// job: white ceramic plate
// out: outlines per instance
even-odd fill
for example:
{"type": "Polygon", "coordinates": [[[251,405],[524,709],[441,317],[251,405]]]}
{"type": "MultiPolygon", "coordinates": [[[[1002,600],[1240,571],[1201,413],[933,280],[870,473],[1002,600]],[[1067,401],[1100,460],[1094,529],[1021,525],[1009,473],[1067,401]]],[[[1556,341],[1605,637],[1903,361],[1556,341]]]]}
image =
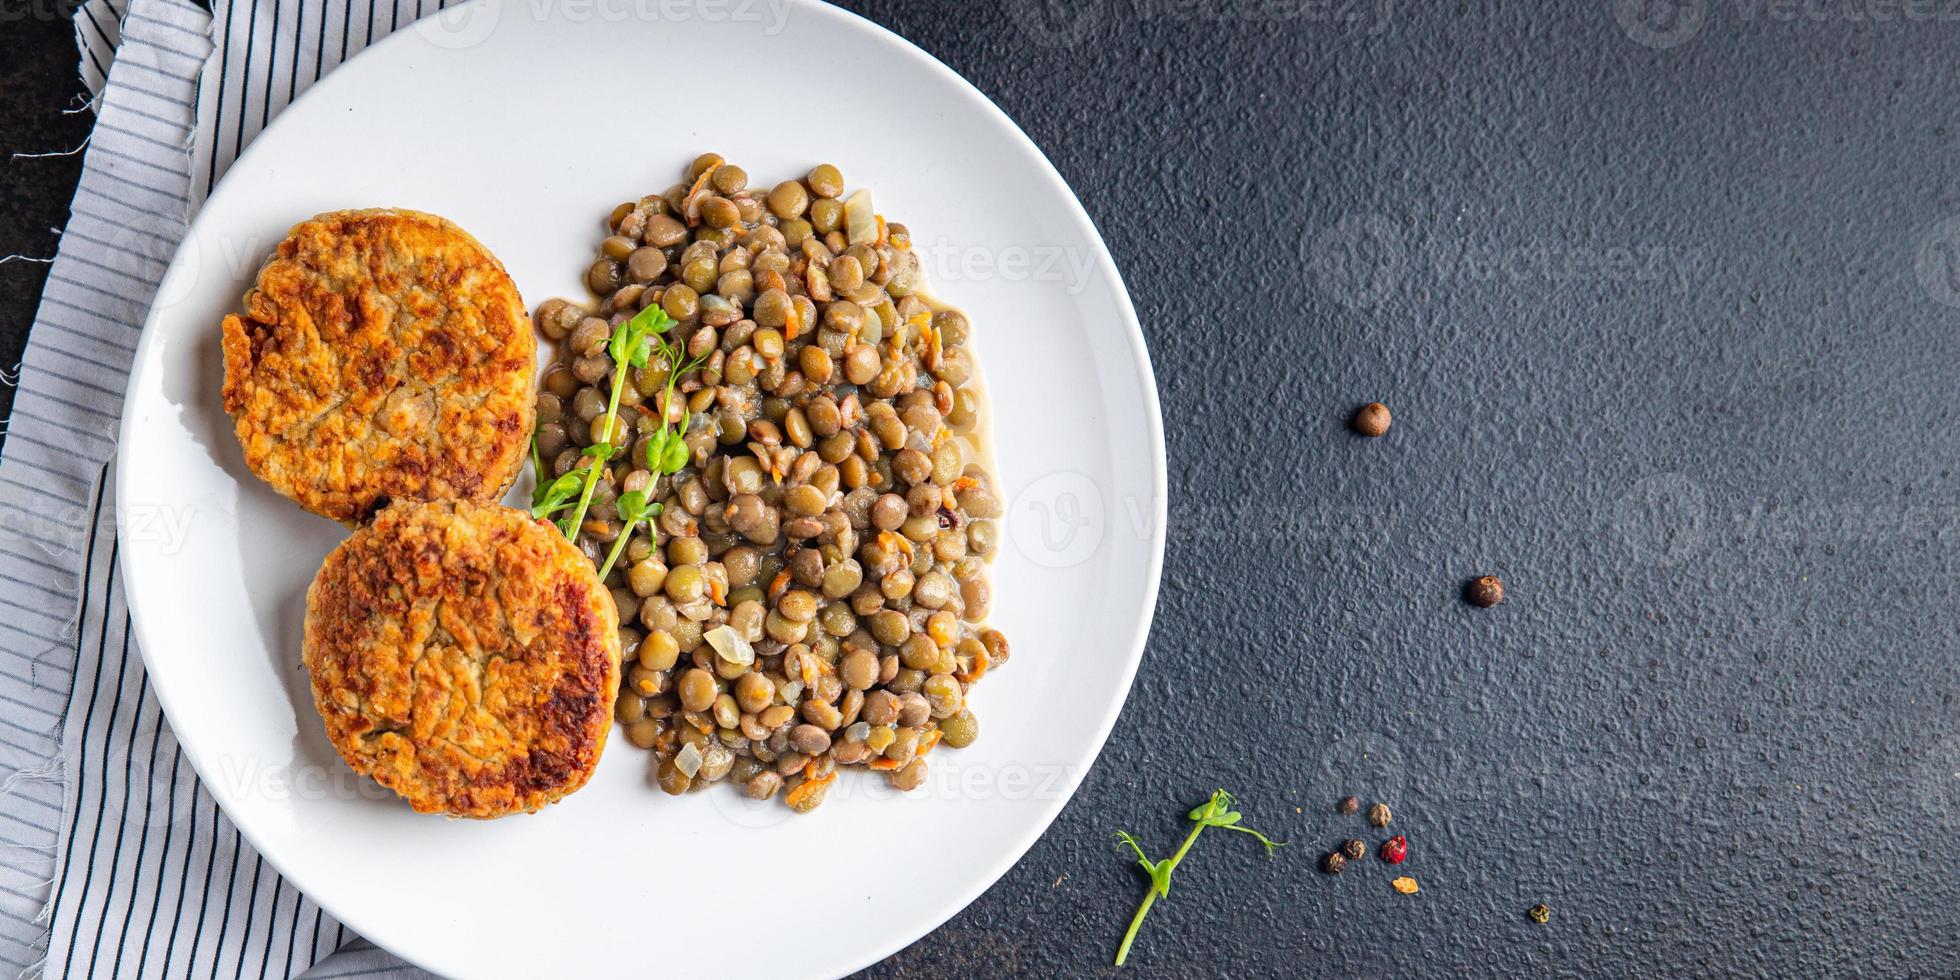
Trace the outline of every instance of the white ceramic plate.
{"type": "Polygon", "coordinates": [[[195,768],[244,835],[290,880],[355,931],[429,969],[453,976],[578,976],[657,963],[673,975],[842,975],[895,952],[955,914],[1013,865],[1057,814],[1097,754],[1125,697],[1149,627],[1162,555],[1165,482],[1160,416],[1143,339],[1115,266],[1077,200],[1031,142],[984,96],[917,48],[863,19],[814,2],[540,4],[478,2],[389,37],[316,86],[255,141],[203,209],[166,278],[140,344],[126,409],[119,474],[123,569],[150,680],[195,768]],[[219,323],[289,225],[326,209],[388,205],[428,210],[456,220],[501,256],[530,304],[555,295],[584,298],[579,278],[613,204],[666,187],[697,152],[712,149],[741,164],[762,184],[834,161],[852,186],[871,186],[880,212],[910,225],[935,293],[969,312],[992,392],[997,461],[1010,508],[996,574],[997,624],[1013,641],[1014,658],[976,689],[984,736],[970,749],[935,753],[927,787],[901,796],[865,772],[848,772],[813,815],[747,803],[731,786],[674,800],[650,785],[648,755],[616,737],[590,787],[543,813],[478,824],[419,815],[347,769],[326,740],[299,663],[304,589],[343,529],[301,512],[250,476],[220,402],[219,323]],[[761,65],[810,64],[809,73],[710,69],[724,55],[761,65]],[[151,533],[161,514],[184,534],[151,533]],[[771,924],[794,908],[795,926],[771,924]]]}

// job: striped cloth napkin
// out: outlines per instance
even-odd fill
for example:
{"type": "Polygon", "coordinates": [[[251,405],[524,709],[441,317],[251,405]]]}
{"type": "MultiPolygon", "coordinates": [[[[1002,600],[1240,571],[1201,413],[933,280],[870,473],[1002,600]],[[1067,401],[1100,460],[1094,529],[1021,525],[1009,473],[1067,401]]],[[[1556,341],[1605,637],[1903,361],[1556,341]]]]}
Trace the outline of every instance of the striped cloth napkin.
{"type": "Polygon", "coordinates": [[[90,0],[75,15],[82,74],[97,114],[72,212],[31,331],[0,461],[0,967],[22,977],[406,977],[426,975],[347,931],[272,870],[224,817],[184,760],[147,684],[117,572],[113,455],[126,380],[145,312],[190,217],[250,140],[307,86],[373,41],[440,8],[444,0],[216,0],[209,14],[187,0],[90,0]]]}

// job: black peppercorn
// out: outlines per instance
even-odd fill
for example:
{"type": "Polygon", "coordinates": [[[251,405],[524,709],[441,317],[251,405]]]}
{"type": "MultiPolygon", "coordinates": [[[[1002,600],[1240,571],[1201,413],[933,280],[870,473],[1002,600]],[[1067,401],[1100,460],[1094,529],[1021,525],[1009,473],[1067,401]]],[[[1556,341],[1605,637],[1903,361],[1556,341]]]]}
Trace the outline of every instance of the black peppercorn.
{"type": "Polygon", "coordinates": [[[1346,864],[1346,859],[1343,854],[1337,851],[1327,854],[1323,860],[1321,866],[1324,873],[1329,874],[1338,874],[1345,870],[1346,864]]]}
{"type": "Polygon", "coordinates": [[[1368,822],[1375,827],[1387,827],[1391,821],[1392,814],[1388,806],[1382,803],[1376,803],[1370,807],[1367,816],[1368,822]]]}
{"type": "Polygon", "coordinates": [[[1359,808],[1359,802],[1357,798],[1353,796],[1347,796],[1339,801],[1336,808],[1338,813],[1345,815],[1357,812],[1359,808]]]}
{"type": "Polygon", "coordinates": [[[1364,858],[1367,852],[1367,847],[1364,841],[1357,839],[1351,839],[1344,844],[1342,850],[1345,856],[1351,860],[1358,860],[1364,858]]]}
{"type": "Polygon", "coordinates": [[[1501,602],[1504,596],[1503,582],[1497,577],[1487,575],[1472,580],[1465,586],[1464,593],[1465,601],[1480,608],[1489,608],[1501,602]]]}

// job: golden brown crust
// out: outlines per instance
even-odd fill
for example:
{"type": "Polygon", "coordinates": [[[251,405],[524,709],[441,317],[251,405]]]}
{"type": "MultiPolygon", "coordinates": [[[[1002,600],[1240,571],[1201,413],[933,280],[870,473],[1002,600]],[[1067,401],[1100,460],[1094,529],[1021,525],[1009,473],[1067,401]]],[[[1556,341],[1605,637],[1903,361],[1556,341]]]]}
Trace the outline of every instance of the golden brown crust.
{"type": "Polygon", "coordinates": [[[574,791],[587,782],[605,746],[619,681],[619,630],[615,602],[586,557],[551,526],[513,508],[457,502],[395,502],[330,553],[308,592],[303,657],[329,738],[353,768],[403,796],[415,810],[478,818],[535,810],[574,791]]]}
{"type": "Polygon", "coordinates": [[[375,209],[326,213],[296,225],[260,271],[255,288],[245,296],[246,313],[223,318],[224,400],[252,471],[310,512],[355,525],[393,498],[497,500],[508,489],[523,463],[534,416],[535,336],[516,288],[500,262],[474,238],[441,217],[405,210],[375,209]]]}

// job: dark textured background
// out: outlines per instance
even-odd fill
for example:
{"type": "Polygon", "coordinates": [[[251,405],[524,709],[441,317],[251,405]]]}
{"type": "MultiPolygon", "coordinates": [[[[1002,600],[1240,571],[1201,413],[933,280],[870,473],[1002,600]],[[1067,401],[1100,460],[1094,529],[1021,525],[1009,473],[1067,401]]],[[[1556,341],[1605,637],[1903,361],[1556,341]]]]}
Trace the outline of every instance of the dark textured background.
{"type": "MultiPolygon", "coordinates": [[[[1184,832],[1181,813],[1221,784],[1242,794],[1248,821],[1295,843],[1269,863],[1247,837],[1209,834],[1146,926],[1126,975],[1953,975],[1960,970],[1960,609],[1955,358],[1960,352],[1960,193],[1952,167],[1960,108],[1960,5],[1734,0],[1520,4],[1138,0],[930,4],[848,3],[922,45],[995,98],[1047,152],[1098,222],[1126,276],[1152,347],[1168,430],[1173,528],[1152,644],[1110,745],[1063,816],[1015,870],[965,913],[872,973],[909,976],[1102,973],[1144,884],[1110,837],[1126,827],[1162,853],[1184,832]],[[1375,860],[1332,880],[1313,870],[1320,852],[1365,826],[1330,809],[1344,793],[1393,804],[1422,893],[1397,896],[1375,860]],[[1389,402],[1398,421],[1379,442],[1349,436],[1344,415],[1371,398],[1389,402]],[[1502,574],[1511,598],[1486,612],[1457,600],[1464,578],[1502,574]],[[1539,901],[1553,908],[1548,926],[1525,919],[1539,901]]],[[[31,17],[0,24],[0,128],[6,150],[73,147],[87,122],[56,113],[74,87],[67,25],[31,17]]],[[[0,250],[46,254],[78,170],[76,160],[0,161],[0,250]]],[[[0,360],[17,360],[44,268],[0,266],[0,360]]]]}

